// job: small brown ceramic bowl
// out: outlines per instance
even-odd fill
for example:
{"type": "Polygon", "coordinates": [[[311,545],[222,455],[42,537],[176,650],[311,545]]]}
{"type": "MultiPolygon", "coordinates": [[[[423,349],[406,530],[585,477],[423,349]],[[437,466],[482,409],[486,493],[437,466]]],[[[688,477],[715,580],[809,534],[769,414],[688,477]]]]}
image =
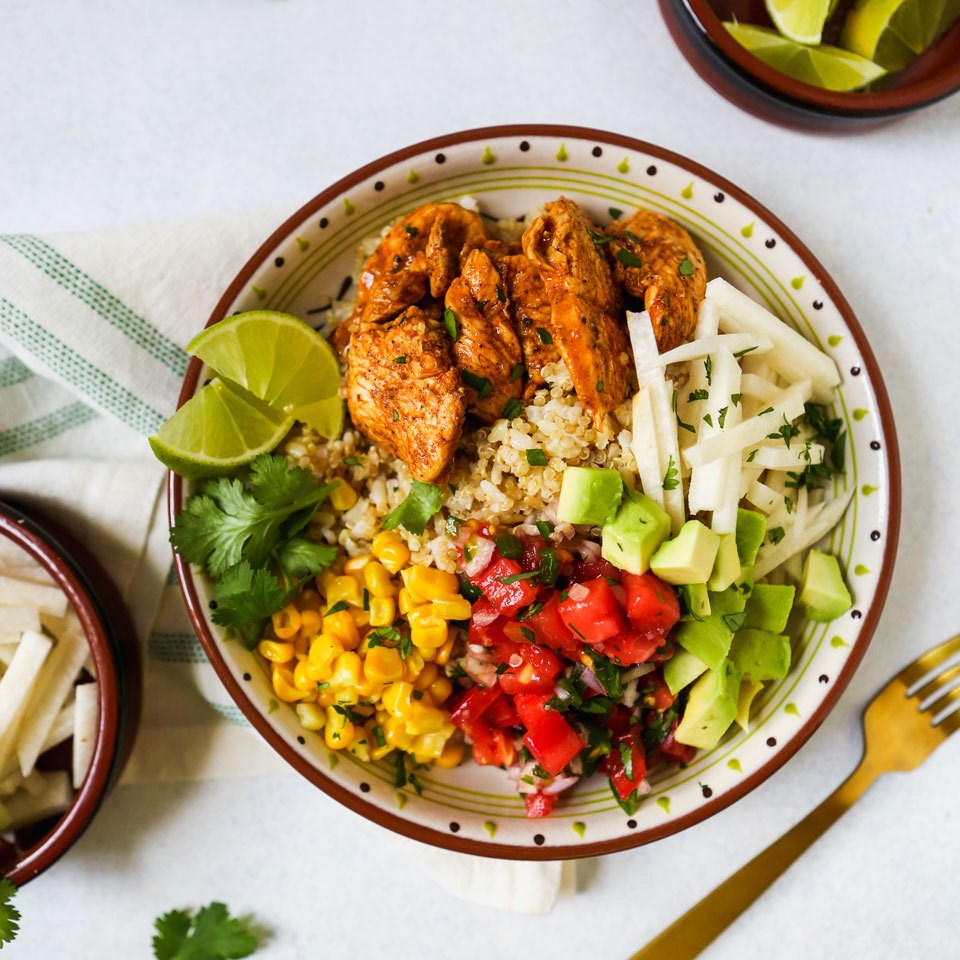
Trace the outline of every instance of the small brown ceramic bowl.
{"type": "MultiPolygon", "coordinates": [[[[32,879],[60,858],[83,833],[117,779],[133,745],[139,714],[141,687],[139,655],[132,624],[117,591],[91,555],[56,523],[35,510],[0,501],[0,537],[18,546],[52,577],[56,585],[65,593],[85,632],[98,683],[99,711],[95,743],[89,770],[70,807],[62,814],[16,832],[13,843],[0,841],[0,873],[19,886],[32,879]]],[[[37,767],[43,770],[69,769],[71,760],[70,740],[42,754],[37,767]]]]}
{"type": "Polygon", "coordinates": [[[729,101],[760,118],[795,129],[840,132],[869,129],[936,102],[960,89],[960,22],[954,25],[940,40],[908,68],[884,78],[868,92],[831,92],[793,79],[763,63],[737,42],[722,24],[734,17],[742,22],[772,27],[762,0],[658,0],[669,31],[685,57],[706,82],[729,101]]]}

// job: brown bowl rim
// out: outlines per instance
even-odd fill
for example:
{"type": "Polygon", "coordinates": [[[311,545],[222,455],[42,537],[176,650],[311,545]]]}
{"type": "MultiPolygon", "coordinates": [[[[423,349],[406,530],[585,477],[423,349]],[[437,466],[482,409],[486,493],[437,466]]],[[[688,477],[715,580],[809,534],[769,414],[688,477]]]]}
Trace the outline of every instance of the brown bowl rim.
{"type": "MultiPolygon", "coordinates": [[[[118,608],[119,597],[95,561],[65,530],[33,509],[0,500],[0,534],[18,545],[41,565],[65,594],[81,622],[97,674],[99,711],[96,740],[89,770],[70,807],[57,821],[51,831],[26,851],[7,876],[16,886],[21,886],[52,865],[78,840],[94,817],[107,793],[115,782],[131,747],[139,708],[139,693],[129,697],[132,711],[126,710],[124,691],[132,685],[121,678],[118,660],[120,647],[126,649],[117,636],[118,629],[130,629],[125,608],[118,608]]],[[[134,676],[139,676],[139,660],[126,665],[134,676]]]]}
{"type": "MultiPolygon", "coordinates": [[[[506,137],[550,137],[566,141],[583,140],[622,147],[678,165],[713,184],[745,205],[780,234],[818,279],[839,310],[855,340],[876,395],[889,481],[889,510],[888,531],[875,598],[864,617],[860,632],[838,677],[818,707],[789,742],[759,768],[727,792],[669,823],[606,841],[549,847],[525,847],[475,840],[410,822],[369,802],[334,781],[302,757],[276,733],[226,667],[218,643],[209,630],[189,565],[177,554],[174,561],[189,616],[213,668],[236,703],[255,729],[285,761],[328,795],[375,823],[418,841],[463,853],[514,860],[560,860],[595,856],[627,850],[670,835],[707,819],[750,792],[789,760],[822,723],[849,682],[872,637],[888,594],[899,536],[901,504],[899,451],[892,410],[878,365],[857,318],[829,274],[801,241],[774,215],[742,189],[702,165],[676,153],[631,137],[590,128],[548,124],[515,124],[477,128],[431,138],[388,154],[346,175],[306,203],[275,230],[240,270],[211,313],[207,326],[220,320],[266,258],[293,229],[351,188],[384,169],[416,156],[475,141],[506,137]]],[[[200,359],[191,358],[177,404],[178,408],[194,394],[202,367],[200,359]]],[[[183,504],[182,479],[171,473],[168,480],[168,510],[171,525],[183,504]]]]}
{"type": "MultiPolygon", "coordinates": [[[[951,74],[947,73],[941,78],[920,80],[879,92],[840,92],[825,90],[794,79],[764,63],[748,51],[731,36],[708,0],[664,0],[682,13],[683,8],[728,60],[744,73],[779,95],[812,109],[826,112],[834,116],[869,117],[902,113],[928,106],[960,89],[960,63],[951,74]]],[[[947,32],[960,30],[960,21],[947,32]]]]}

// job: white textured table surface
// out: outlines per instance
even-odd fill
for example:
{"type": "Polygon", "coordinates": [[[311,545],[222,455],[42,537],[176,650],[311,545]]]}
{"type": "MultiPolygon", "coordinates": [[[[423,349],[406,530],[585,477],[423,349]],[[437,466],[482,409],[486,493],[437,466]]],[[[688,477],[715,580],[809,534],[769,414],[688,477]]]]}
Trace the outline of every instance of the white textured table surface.
{"type": "MultiPolygon", "coordinates": [[[[867,699],[902,663],[960,628],[956,565],[960,526],[955,494],[960,467],[956,437],[959,346],[956,283],[960,236],[960,97],[876,132],[852,137],[819,137],[770,127],[728,105],[704,85],[673,47],[652,1],[545,0],[492,4],[369,1],[363,4],[277,0],[95,0],[5,0],[2,11],[3,55],[0,59],[0,232],[45,232],[237,213],[251,208],[296,206],[354,167],[397,147],[450,130],[503,122],[560,122],[605,128],[653,141],[706,164],[752,193],[796,231],[833,274],[870,336],[890,389],[902,445],[905,500],[900,555],[886,614],[859,673],[823,728],[787,767],[745,799],[708,822],[655,845],[586,865],[580,872],[580,891],[549,916],[528,918],[473,907],[443,893],[398,851],[304,781],[286,778],[119,788],[71,854],[18,896],[24,927],[10,957],[147,958],[153,917],[170,907],[224,900],[236,911],[251,911],[275,932],[263,958],[344,957],[382,950],[389,957],[626,957],[819,802],[853,768],[860,749],[859,713],[867,699]]],[[[913,775],[887,777],[706,954],[709,958],[954,956],[960,744],[950,743],[913,775]]]]}

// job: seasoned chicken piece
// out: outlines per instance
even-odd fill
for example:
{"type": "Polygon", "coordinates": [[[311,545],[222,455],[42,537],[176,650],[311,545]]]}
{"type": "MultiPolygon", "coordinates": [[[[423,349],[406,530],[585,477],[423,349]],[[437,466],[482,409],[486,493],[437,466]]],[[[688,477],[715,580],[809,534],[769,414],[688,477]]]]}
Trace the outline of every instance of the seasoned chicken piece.
{"type": "Polygon", "coordinates": [[[352,421],[365,435],[405,463],[414,477],[425,482],[434,482],[449,469],[459,440],[465,415],[465,400],[460,374],[454,365],[450,339],[440,322],[414,306],[399,316],[381,323],[360,322],[351,336],[347,367],[347,402],[352,421]]]}
{"type": "Polygon", "coordinates": [[[445,305],[456,317],[457,335],[453,342],[454,359],[460,369],[466,392],[468,411],[489,424],[503,415],[505,406],[511,398],[519,399],[523,388],[522,352],[520,342],[511,322],[507,296],[500,276],[489,254],[479,249],[471,252],[464,263],[462,275],[452,281],[446,293],[445,305]]]}
{"type": "Polygon", "coordinates": [[[495,262],[500,273],[507,296],[511,319],[520,341],[527,378],[524,395],[529,398],[546,382],[541,372],[543,366],[557,362],[560,357],[551,335],[551,307],[539,268],[523,254],[495,256],[495,262]]]}
{"type": "Polygon", "coordinates": [[[545,214],[535,219],[522,237],[524,252],[540,269],[552,310],[550,333],[569,372],[581,403],[599,428],[607,413],[623,401],[627,384],[627,369],[630,359],[626,334],[618,318],[620,302],[607,261],[594,242],[595,228],[574,202],[562,198],[546,205],[545,214]]]}
{"type": "Polygon", "coordinates": [[[645,309],[649,312],[660,352],[664,352],[690,339],[695,329],[698,310],[705,294],[706,270],[702,254],[687,231],[669,218],[648,210],[638,210],[625,220],[611,222],[604,231],[612,240],[604,245],[616,279],[629,296],[643,299],[645,309]]]}
{"type": "Polygon", "coordinates": [[[428,295],[442,299],[451,281],[457,276],[468,253],[488,240],[486,229],[479,215],[452,202],[420,206],[401,219],[383,238],[367,260],[358,278],[358,292],[355,312],[333,332],[333,344],[342,355],[347,348],[353,328],[359,321],[378,322],[391,318],[428,295]]]}

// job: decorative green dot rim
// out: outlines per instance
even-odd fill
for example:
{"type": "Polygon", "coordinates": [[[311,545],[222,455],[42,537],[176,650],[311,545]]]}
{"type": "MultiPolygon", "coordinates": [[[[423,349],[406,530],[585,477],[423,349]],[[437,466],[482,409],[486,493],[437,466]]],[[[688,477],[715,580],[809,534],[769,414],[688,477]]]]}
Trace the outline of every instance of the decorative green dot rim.
{"type": "MultiPolygon", "coordinates": [[[[493,216],[518,217],[561,195],[573,198],[600,222],[641,205],[665,213],[689,229],[703,249],[711,276],[722,275],[752,295],[835,359],[844,379],[834,408],[849,433],[847,473],[833,485],[835,495],[853,489],[853,502],[827,544],[850,574],[856,608],[833,624],[806,623],[795,640],[792,672],[758,695],[750,731],[731,733],[715,750],[697,755],[686,768],[663,768],[650,772],[651,790],[632,817],[623,812],[601,777],[576,785],[547,819],[527,820],[523,803],[502,771],[468,765],[418,775],[421,791],[396,787],[390,762],[364,763],[348,752],[330,753],[319,735],[304,731],[287,704],[271,711],[272,689],[254,657],[234,644],[224,644],[207,615],[208,586],[177,562],[186,602],[208,657],[241,710],[278,752],[311,781],[364,816],[415,839],[476,854],[523,859],[548,859],[594,855],[630,847],[673,833],[725,807],[771,774],[808,738],[838,697],[864,652],[886,597],[899,528],[899,463],[892,417],[880,374],[858,322],[821,265],[777,219],[733,185],[685,158],[619,135],[581,129],[525,126],[470,131],[415,145],[358,170],[308,203],[261,246],[225,293],[209,321],[255,307],[286,311],[310,319],[347,288],[360,241],[419,204],[472,196],[493,216]]],[[[187,374],[180,403],[192,396],[202,370],[195,360],[187,374]]],[[[177,478],[171,478],[171,513],[176,514],[187,491],[177,478]]]]}

